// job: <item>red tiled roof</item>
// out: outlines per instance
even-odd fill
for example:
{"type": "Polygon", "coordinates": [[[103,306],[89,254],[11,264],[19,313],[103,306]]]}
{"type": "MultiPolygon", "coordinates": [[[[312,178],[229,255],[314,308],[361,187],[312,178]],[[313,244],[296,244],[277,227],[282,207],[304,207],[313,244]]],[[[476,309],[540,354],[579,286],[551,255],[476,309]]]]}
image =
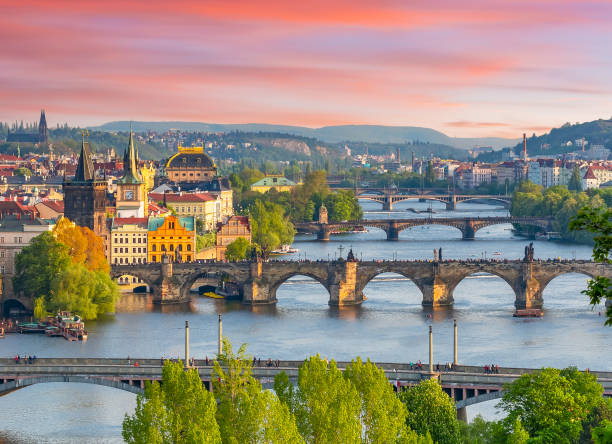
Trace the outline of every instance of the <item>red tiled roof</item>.
{"type": "Polygon", "coordinates": [[[209,201],[216,200],[214,197],[207,193],[185,193],[181,194],[171,193],[153,193],[149,193],[148,198],[156,202],[162,202],[164,201],[173,203],[176,202],[204,202],[209,201]]]}
{"type": "Polygon", "coordinates": [[[64,211],[64,201],[62,200],[46,200],[40,203],[59,213],[63,213],[64,211]]]}
{"type": "Polygon", "coordinates": [[[127,217],[125,218],[114,218],[114,221],[113,219],[115,225],[130,224],[148,224],[148,218],[131,217],[127,217]]]}
{"type": "Polygon", "coordinates": [[[584,176],[584,179],[596,179],[596,177],[594,174],[593,170],[593,166],[590,166],[587,170],[584,176]]]}

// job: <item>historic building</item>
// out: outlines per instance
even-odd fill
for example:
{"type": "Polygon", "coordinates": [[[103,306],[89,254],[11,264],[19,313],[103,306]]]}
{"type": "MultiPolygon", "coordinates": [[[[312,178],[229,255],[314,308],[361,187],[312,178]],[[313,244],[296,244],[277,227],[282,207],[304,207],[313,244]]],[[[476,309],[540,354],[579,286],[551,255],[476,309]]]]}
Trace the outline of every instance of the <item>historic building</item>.
{"type": "Polygon", "coordinates": [[[48,139],[47,132],[47,124],[46,120],[45,111],[41,110],[40,120],[39,121],[38,126],[34,126],[34,131],[26,131],[21,128],[17,130],[13,131],[9,131],[7,135],[7,142],[17,142],[40,143],[47,143],[48,139]]]}
{"type": "Polygon", "coordinates": [[[146,216],[145,205],[146,200],[145,189],[145,185],[138,168],[138,154],[133,139],[133,134],[130,130],[129,142],[125,152],[123,162],[124,172],[122,177],[117,181],[116,204],[116,213],[118,218],[128,218],[130,217],[141,218],[146,216]]]}
{"type": "Polygon", "coordinates": [[[225,224],[219,223],[217,227],[216,242],[216,254],[217,260],[225,260],[225,251],[228,245],[240,237],[246,238],[251,243],[251,234],[250,221],[248,216],[231,216],[225,224]]]}
{"type": "Polygon", "coordinates": [[[297,186],[297,184],[281,175],[270,175],[254,183],[250,187],[251,191],[256,191],[261,193],[265,193],[273,189],[280,192],[290,191],[297,186]]]}
{"type": "Polygon", "coordinates": [[[106,221],[106,194],[107,184],[105,180],[96,179],[89,144],[83,139],[79,160],[74,178],[70,180],[65,179],[63,184],[64,200],[64,216],[79,226],[87,227],[103,238],[105,246],[107,259],[109,256],[108,228],[106,221]]]}
{"type": "Polygon", "coordinates": [[[24,217],[19,214],[0,216],[0,274],[2,278],[2,292],[5,300],[9,297],[13,295],[12,278],[15,272],[15,267],[14,263],[15,257],[22,249],[30,243],[33,238],[46,231],[51,231],[54,225],[35,217],[24,217]]]}
{"type": "Polygon", "coordinates": [[[178,152],[171,157],[168,161],[165,168],[168,179],[175,184],[201,182],[212,180],[217,174],[217,169],[213,161],[204,151],[204,147],[183,147],[179,144],[178,152]]]}
{"type": "Polygon", "coordinates": [[[121,218],[117,217],[112,220],[110,236],[111,242],[110,264],[142,264],[147,262],[148,224],[148,218],[141,218],[133,217],[121,218]]]}
{"type": "Polygon", "coordinates": [[[221,209],[222,203],[220,196],[214,196],[208,193],[186,193],[180,192],[178,193],[150,193],[148,198],[155,202],[162,202],[165,207],[173,209],[178,216],[194,216],[203,223],[204,230],[209,231],[215,229],[217,225],[222,219],[221,209]]]}
{"type": "Polygon", "coordinates": [[[190,262],[195,259],[196,247],[195,218],[192,216],[168,216],[166,217],[149,217],[148,224],[148,262],[161,262],[163,255],[169,255],[174,262],[190,262]]]}

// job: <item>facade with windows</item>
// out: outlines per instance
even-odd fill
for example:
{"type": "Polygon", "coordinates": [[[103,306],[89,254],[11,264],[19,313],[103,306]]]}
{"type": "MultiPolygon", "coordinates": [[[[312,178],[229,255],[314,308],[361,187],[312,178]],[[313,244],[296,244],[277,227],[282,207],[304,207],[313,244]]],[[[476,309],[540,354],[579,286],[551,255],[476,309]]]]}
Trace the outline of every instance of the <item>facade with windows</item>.
{"type": "Polygon", "coordinates": [[[181,192],[177,193],[150,193],[149,198],[155,202],[163,202],[165,206],[173,209],[178,216],[193,216],[203,222],[205,231],[213,230],[222,218],[222,202],[219,196],[214,196],[208,193],[186,193],[181,192]]]}
{"type": "Polygon", "coordinates": [[[35,217],[23,217],[19,215],[7,215],[0,218],[0,274],[2,277],[2,290],[5,299],[13,294],[12,283],[12,278],[15,273],[15,256],[37,236],[46,231],[51,231],[54,225],[35,217]]]}
{"type": "Polygon", "coordinates": [[[143,264],[147,262],[148,224],[148,218],[143,218],[129,217],[127,218],[114,218],[112,221],[110,238],[111,236],[111,264],[117,265],[134,264],[143,264]]]}
{"type": "Polygon", "coordinates": [[[219,223],[217,228],[216,241],[216,254],[217,260],[225,260],[225,251],[228,245],[240,237],[242,237],[251,242],[252,238],[251,234],[250,221],[248,216],[231,216],[225,224],[219,223]]]}
{"type": "Polygon", "coordinates": [[[190,262],[195,259],[196,247],[195,217],[191,216],[169,216],[165,217],[150,217],[148,220],[148,262],[161,262],[162,256],[167,255],[171,257],[174,262],[190,262]]]}
{"type": "Polygon", "coordinates": [[[175,183],[188,183],[210,181],[217,175],[217,169],[213,161],[204,151],[204,147],[183,147],[179,145],[177,153],[171,157],[166,164],[166,173],[169,180],[175,183]]]}

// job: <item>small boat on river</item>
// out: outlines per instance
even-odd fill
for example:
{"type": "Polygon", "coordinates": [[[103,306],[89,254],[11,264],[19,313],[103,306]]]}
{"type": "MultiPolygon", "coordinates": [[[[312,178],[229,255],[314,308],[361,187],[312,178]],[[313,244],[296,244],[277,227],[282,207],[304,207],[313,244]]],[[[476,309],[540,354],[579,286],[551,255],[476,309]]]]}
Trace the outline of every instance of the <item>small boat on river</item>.
{"type": "Polygon", "coordinates": [[[280,246],[280,248],[273,250],[272,250],[270,254],[275,255],[289,254],[294,253],[298,253],[299,251],[298,249],[290,247],[292,246],[285,244],[280,246]]]}
{"type": "Polygon", "coordinates": [[[514,314],[513,316],[516,317],[543,317],[543,310],[541,309],[517,309],[514,314]]]}
{"type": "Polygon", "coordinates": [[[45,334],[49,336],[62,336],[69,341],[87,341],[88,333],[80,316],[74,315],[67,311],[61,311],[56,316],[49,319],[50,327],[56,327],[54,328],[45,328],[45,334]]]}

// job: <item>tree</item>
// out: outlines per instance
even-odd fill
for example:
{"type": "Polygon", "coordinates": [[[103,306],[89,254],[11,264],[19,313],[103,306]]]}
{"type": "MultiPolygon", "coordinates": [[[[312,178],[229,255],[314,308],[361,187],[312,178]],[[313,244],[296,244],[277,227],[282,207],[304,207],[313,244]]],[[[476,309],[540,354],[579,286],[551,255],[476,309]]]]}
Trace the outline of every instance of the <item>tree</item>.
{"type": "Polygon", "coordinates": [[[357,390],[361,399],[360,419],[362,442],[366,443],[397,442],[401,440],[407,440],[409,436],[416,437],[415,433],[407,427],[406,421],[407,411],[405,406],[396,395],[383,370],[379,368],[368,359],[365,363],[358,357],[349,364],[344,372],[344,376],[357,390]]]}
{"type": "Polygon", "coordinates": [[[248,240],[243,237],[239,237],[228,245],[227,245],[225,253],[225,258],[229,261],[238,261],[242,260],[246,258],[249,250],[250,244],[248,240]]]}
{"type": "Polygon", "coordinates": [[[271,202],[267,202],[257,199],[253,205],[249,208],[250,219],[251,223],[252,241],[258,244],[265,256],[271,251],[277,248],[282,244],[292,244],[294,235],[294,227],[285,213],[284,209],[279,205],[271,202]]]}
{"type": "Polygon", "coordinates": [[[430,434],[434,442],[441,444],[454,444],[460,442],[460,430],[453,401],[442,389],[436,380],[425,380],[416,386],[404,391],[399,395],[400,399],[407,407],[407,423],[409,427],[420,435],[430,434]]]}
{"type": "Polygon", "coordinates": [[[572,369],[561,370],[550,368],[546,368],[539,371],[523,375],[504,388],[504,394],[499,405],[508,414],[504,421],[508,429],[518,420],[531,437],[540,437],[544,442],[567,443],[576,441],[579,437],[582,429],[582,422],[593,408],[599,401],[604,390],[597,382],[595,376],[572,369]]]}
{"type": "Polygon", "coordinates": [[[106,259],[103,240],[87,227],[82,227],[72,223],[69,219],[62,217],[56,224],[53,230],[53,234],[56,239],[69,247],[69,254],[73,263],[82,263],[89,271],[104,271],[108,273],[110,267],[106,259]]]}
{"type": "Polygon", "coordinates": [[[575,165],[572,172],[572,175],[568,184],[568,189],[574,191],[582,191],[582,188],[581,177],[579,169],[577,165],[575,165]]]}
{"type": "Polygon", "coordinates": [[[31,170],[25,167],[22,167],[15,169],[13,173],[14,176],[31,176],[32,174],[31,170]]]}
{"type": "Polygon", "coordinates": [[[604,421],[601,425],[593,429],[592,438],[594,444],[608,444],[612,443],[612,421],[604,421]]]}
{"type": "Polygon", "coordinates": [[[434,184],[436,179],[435,174],[435,173],[432,160],[427,163],[424,181],[425,181],[425,185],[430,187],[434,184]]]}
{"type": "Polygon", "coordinates": [[[184,370],[182,362],[174,363],[167,361],[164,365],[162,372],[162,386],[156,381],[146,383],[145,394],[137,396],[137,405],[133,416],[126,415],[123,422],[122,434],[125,441],[131,444],[172,444],[221,443],[221,437],[219,428],[215,419],[216,403],[214,396],[206,390],[202,383],[197,370],[184,370]]]}
{"type": "Polygon", "coordinates": [[[360,442],[361,436],[361,426],[359,422],[361,406],[361,398],[355,386],[345,378],[333,360],[329,363],[316,355],[306,360],[299,370],[297,391],[289,390],[286,381],[286,375],[275,378],[275,390],[282,402],[286,404],[291,412],[295,415],[299,432],[307,442],[316,444],[360,442]]]}
{"type": "Polygon", "coordinates": [[[209,232],[202,235],[196,235],[196,251],[199,252],[205,248],[212,247],[216,245],[216,232],[209,232]]]}
{"type": "Polygon", "coordinates": [[[216,417],[223,443],[234,444],[267,442],[272,443],[299,443],[303,442],[296,425],[294,416],[290,412],[288,407],[282,403],[276,395],[263,391],[260,383],[252,376],[251,357],[246,354],[246,344],[241,345],[237,353],[233,352],[230,342],[223,338],[223,352],[214,363],[213,378],[214,393],[218,401],[218,406],[216,417]]]}
{"type": "MultiPolygon", "coordinates": [[[[571,230],[586,230],[595,234],[594,238],[593,259],[598,262],[608,264],[610,263],[610,252],[612,248],[612,211],[608,209],[584,207],[570,223],[569,226],[571,230]]],[[[608,300],[612,300],[612,284],[609,278],[601,276],[598,276],[588,281],[587,289],[581,292],[589,297],[591,305],[595,306],[608,300]]],[[[605,325],[612,326],[612,304],[609,304],[606,311],[606,320],[605,325]]]]}

